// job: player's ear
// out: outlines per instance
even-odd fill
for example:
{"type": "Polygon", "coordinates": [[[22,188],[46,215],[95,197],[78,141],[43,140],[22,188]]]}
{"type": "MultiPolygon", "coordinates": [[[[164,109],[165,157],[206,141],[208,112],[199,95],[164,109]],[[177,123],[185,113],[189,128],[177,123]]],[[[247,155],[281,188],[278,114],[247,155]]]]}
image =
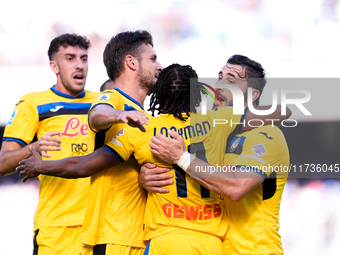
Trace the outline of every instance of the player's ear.
{"type": "Polygon", "coordinates": [[[131,55],[127,55],[125,58],[125,63],[127,66],[129,68],[134,71],[137,69],[138,63],[137,64],[138,60],[136,58],[131,55]]]}
{"type": "Polygon", "coordinates": [[[254,88],[252,88],[252,102],[253,102],[255,101],[259,98],[260,94],[259,90],[258,90],[254,88]]]}
{"type": "Polygon", "coordinates": [[[56,62],[57,61],[51,60],[50,62],[50,66],[53,71],[53,73],[54,71],[56,75],[58,75],[60,71],[58,66],[56,62]]]}

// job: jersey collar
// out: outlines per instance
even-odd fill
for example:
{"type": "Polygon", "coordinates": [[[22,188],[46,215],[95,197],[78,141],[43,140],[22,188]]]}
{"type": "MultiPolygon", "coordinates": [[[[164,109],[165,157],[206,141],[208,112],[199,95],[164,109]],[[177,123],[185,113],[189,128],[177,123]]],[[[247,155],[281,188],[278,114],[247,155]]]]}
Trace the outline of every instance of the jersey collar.
{"type": "Polygon", "coordinates": [[[82,93],[75,97],[72,96],[61,92],[56,89],[55,86],[55,84],[52,88],[51,86],[52,93],[53,92],[59,96],[71,99],[82,98],[85,96],[85,91],[82,91],[82,93]]]}
{"type": "Polygon", "coordinates": [[[134,99],[119,89],[118,88],[114,88],[114,90],[118,90],[117,91],[128,99],[135,103],[136,104],[142,109],[144,110],[144,109],[139,102],[134,99]]]}

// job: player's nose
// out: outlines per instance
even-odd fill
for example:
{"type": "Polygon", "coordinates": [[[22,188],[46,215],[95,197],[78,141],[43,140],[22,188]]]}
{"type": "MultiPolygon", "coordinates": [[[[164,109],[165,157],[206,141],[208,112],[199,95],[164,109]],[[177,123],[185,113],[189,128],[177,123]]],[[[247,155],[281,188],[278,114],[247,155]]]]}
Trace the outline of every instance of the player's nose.
{"type": "Polygon", "coordinates": [[[81,59],[79,59],[81,58],[77,59],[76,64],[76,69],[82,69],[80,70],[84,69],[85,65],[87,65],[87,62],[85,62],[81,59]]]}
{"type": "Polygon", "coordinates": [[[156,62],[156,69],[158,73],[162,71],[163,69],[162,65],[157,61],[156,62]]]}

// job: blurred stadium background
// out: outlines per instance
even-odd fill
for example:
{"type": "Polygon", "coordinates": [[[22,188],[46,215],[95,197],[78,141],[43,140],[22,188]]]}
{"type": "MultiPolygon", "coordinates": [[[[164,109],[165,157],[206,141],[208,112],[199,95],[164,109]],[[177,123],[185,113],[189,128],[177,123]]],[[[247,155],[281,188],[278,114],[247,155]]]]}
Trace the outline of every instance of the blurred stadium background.
{"type": "MultiPolygon", "coordinates": [[[[100,85],[108,78],[102,60],[102,52],[109,39],[117,33],[126,30],[146,29],[150,31],[154,38],[154,47],[158,55],[159,62],[165,67],[174,62],[193,65],[200,77],[217,77],[218,72],[230,55],[243,54],[261,63],[271,78],[321,78],[320,82],[327,78],[339,78],[340,40],[340,0],[216,0],[178,1],[172,0],[98,1],[72,1],[60,0],[56,2],[37,0],[26,1],[20,0],[0,0],[0,137],[12,113],[15,103],[25,93],[44,90],[55,84],[55,77],[48,64],[47,50],[51,39],[63,33],[76,33],[87,36],[91,40],[92,46],[89,53],[89,71],[86,88],[99,92],[100,85]]],[[[290,178],[287,183],[283,196],[280,216],[282,241],[286,255],[316,254],[339,254],[340,246],[340,183],[338,179],[312,178],[296,179],[290,178]]],[[[333,110],[326,117],[321,114],[300,122],[296,128],[282,128],[286,137],[290,151],[291,163],[297,165],[308,163],[339,164],[340,119],[338,94],[340,87],[332,86],[324,98],[314,101],[321,106],[328,101],[332,101],[333,110]]],[[[0,179],[0,255],[32,254],[33,215],[38,201],[38,181],[32,181],[22,184],[16,173],[0,179]]],[[[312,93],[312,100],[320,95],[312,93]]],[[[320,83],[320,90],[326,91],[320,83]]]]}

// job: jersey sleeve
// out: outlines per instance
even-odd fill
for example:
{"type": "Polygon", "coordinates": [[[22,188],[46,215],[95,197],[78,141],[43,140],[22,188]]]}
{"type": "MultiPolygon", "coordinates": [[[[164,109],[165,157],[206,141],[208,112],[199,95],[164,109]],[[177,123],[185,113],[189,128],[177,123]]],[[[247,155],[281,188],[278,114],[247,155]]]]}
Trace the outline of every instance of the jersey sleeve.
{"type": "Polygon", "coordinates": [[[138,149],[138,145],[141,133],[141,132],[138,128],[134,128],[127,125],[125,125],[125,127],[118,132],[113,138],[113,139],[105,144],[105,149],[106,149],[114,155],[120,162],[124,162],[128,160],[134,153],[138,149]]]}
{"type": "MultiPolygon", "coordinates": [[[[89,111],[89,119],[90,119],[91,114],[93,109],[98,105],[103,104],[108,105],[115,109],[119,110],[124,109],[124,103],[119,93],[113,90],[107,90],[103,92],[95,99],[89,111]]],[[[89,128],[94,132],[101,132],[101,130],[98,130],[94,129],[90,122],[89,120],[89,122],[89,128]]]]}
{"type": "Polygon", "coordinates": [[[287,169],[288,172],[288,163],[289,154],[287,146],[285,141],[283,137],[277,134],[275,126],[272,130],[265,130],[265,132],[260,131],[255,129],[250,132],[247,136],[244,142],[244,147],[243,151],[240,155],[235,162],[235,167],[241,169],[241,171],[245,172],[249,171],[258,173],[266,180],[273,172],[282,173],[287,169]]]}
{"type": "Polygon", "coordinates": [[[221,108],[217,108],[211,111],[207,111],[207,114],[191,114],[190,124],[196,131],[196,136],[192,137],[190,141],[190,147],[189,152],[193,154],[198,158],[204,161],[214,165],[222,165],[224,156],[225,149],[225,145],[229,135],[232,133],[239,124],[243,115],[233,115],[233,108],[229,107],[223,107],[221,108]]]}
{"type": "Polygon", "coordinates": [[[39,124],[39,118],[37,108],[35,104],[33,103],[34,99],[29,95],[25,95],[18,101],[15,107],[12,115],[6,126],[3,137],[3,141],[14,141],[24,146],[30,143],[33,139],[37,131],[39,124]]]}

